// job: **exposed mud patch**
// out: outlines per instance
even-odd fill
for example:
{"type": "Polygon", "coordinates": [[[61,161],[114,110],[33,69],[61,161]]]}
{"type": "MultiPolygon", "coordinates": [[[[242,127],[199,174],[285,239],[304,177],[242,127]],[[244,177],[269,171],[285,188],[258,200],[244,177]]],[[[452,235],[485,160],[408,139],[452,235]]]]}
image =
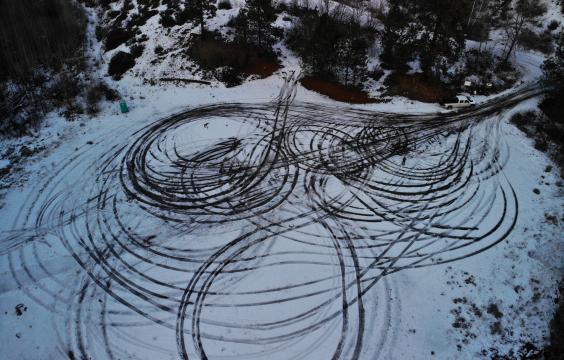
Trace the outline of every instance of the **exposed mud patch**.
{"type": "Polygon", "coordinates": [[[369,97],[367,92],[354,87],[344,85],[334,82],[332,82],[313,77],[306,77],[301,80],[301,83],[306,89],[317,92],[330,98],[337,101],[355,104],[380,103],[387,102],[390,100],[384,99],[376,99],[369,97]]]}

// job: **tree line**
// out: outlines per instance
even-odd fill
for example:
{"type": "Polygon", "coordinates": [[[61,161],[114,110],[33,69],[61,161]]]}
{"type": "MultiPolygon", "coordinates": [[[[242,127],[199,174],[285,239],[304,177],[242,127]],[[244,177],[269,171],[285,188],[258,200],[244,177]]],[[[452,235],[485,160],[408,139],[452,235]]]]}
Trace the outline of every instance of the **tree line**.
{"type": "Polygon", "coordinates": [[[9,79],[13,80],[24,81],[38,68],[53,69],[58,70],[71,59],[82,55],[81,49],[85,41],[86,17],[80,7],[73,2],[66,0],[19,0],[17,1],[0,1],[0,82],[9,79]]]}

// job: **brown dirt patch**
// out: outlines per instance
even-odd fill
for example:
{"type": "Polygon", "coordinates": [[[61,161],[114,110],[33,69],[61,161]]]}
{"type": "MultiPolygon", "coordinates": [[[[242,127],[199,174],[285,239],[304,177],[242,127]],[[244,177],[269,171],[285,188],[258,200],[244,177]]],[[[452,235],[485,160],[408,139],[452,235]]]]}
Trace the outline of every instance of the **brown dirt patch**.
{"type": "Polygon", "coordinates": [[[301,80],[301,83],[306,89],[317,92],[334,100],[354,104],[360,104],[386,102],[384,101],[386,100],[370,98],[367,92],[354,87],[344,85],[337,83],[313,77],[306,77],[301,80]]]}
{"type": "Polygon", "coordinates": [[[421,74],[407,74],[393,73],[386,79],[385,83],[388,87],[387,95],[397,95],[406,97],[410,99],[428,103],[434,103],[439,102],[443,99],[456,95],[456,92],[448,88],[443,84],[438,81],[427,79],[421,74]]]}
{"type": "Polygon", "coordinates": [[[259,58],[250,64],[249,64],[242,69],[242,73],[253,75],[257,75],[261,78],[265,78],[270,76],[276,71],[281,68],[280,64],[274,59],[269,59],[259,58]]]}

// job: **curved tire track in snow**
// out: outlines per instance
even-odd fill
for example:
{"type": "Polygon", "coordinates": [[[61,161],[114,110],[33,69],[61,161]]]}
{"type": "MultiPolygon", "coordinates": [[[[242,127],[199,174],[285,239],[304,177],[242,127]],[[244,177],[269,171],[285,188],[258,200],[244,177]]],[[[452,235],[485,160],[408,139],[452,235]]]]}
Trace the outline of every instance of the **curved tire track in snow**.
{"type": "Polygon", "coordinates": [[[192,109],[158,121],[129,135],[115,134],[94,144],[101,155],[93,164],[86,149],[71,156],[29,196],[2,250],[9,258],[13,279],[19,285],[37,283],[27,294],[54,313],[68,314],[61,342],[76,356],[113,359],[127,353],[127,343],[161,354],[169,350],[142,343],[128,336],[123,329],[154,324],[175,331],[179,357],[186,359],[217,357],[220,349],[241,358],[323,358],[346,359],[375,358],[386,344],[391,319],[386,276],[398,271],[454,261],[480,253],[505,239],[514,227],[518,213],[518,200],[502,171],[510,152],[500,139],[498,114],[504,109],[541,92],[537,87],[527,88],[470,110],[443,114],[402,115],[294,102],[295,79],[289,79],[279,98],[267,104],[220,104],[192,109]],[[72,284],[48,266],[42,255],[47,244],[60,254],[68,254],[84,269],[72,284]],[[75,184],[66,184],[66,175],[82,172],[75,184]]]}

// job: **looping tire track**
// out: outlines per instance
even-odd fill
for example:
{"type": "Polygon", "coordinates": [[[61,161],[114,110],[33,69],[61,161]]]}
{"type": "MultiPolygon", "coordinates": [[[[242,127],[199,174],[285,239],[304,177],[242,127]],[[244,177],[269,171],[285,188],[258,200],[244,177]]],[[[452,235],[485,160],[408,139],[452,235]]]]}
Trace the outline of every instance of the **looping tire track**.
{"type": "MultiPolygon", "coordinates": [[[[7,256],[15,284],[39,284],[27,294],[55,314],[68,314],[69,305],[73,309],[60,336],[62,344],[77,357],[114,359],[128,354],[127,345],[137,343],[124,329],[152,324],[175,332],[179,357],[185,359],[213,359],[224,346],[241,358],[306,358],[317,352],[324,358],[343,359],[377,358],[388,338],[391,304],[375,306],[389,292],[385,277],[398,271],[454,261],[483,252],[506,238],[517,222],[518,202],[513,188],[502,172],[510,151],[500,140],[498,115],[502,109],[539,94],[538,87],[526,88],[470,111],[425,115],[400,115],[293,102],[297,77],[289,77],[277,100],[264,104],[220,104],[192,109],[158,121],[146,128],[130,133],[131,142],[123,144],[123,136],[114,135],[95,144],[102,154],[96,162],[88,162],[88,151],[78,151],[30,194],[11,232],[6,232],[0,253],[7,256]],[[84,270],[71,287],[40,257],[46,244],[70,256],[84,270]],[[201,140],[203,123],[209,123],[227,135],[201,140]],[[83,171],[74,187],[65,188],[65,176],[83,171]],[[48,287],[38,280],[52,279],[48,287]]],[[[162,354],[167,349],[143,343],[148,352],[162,354]]]]}

